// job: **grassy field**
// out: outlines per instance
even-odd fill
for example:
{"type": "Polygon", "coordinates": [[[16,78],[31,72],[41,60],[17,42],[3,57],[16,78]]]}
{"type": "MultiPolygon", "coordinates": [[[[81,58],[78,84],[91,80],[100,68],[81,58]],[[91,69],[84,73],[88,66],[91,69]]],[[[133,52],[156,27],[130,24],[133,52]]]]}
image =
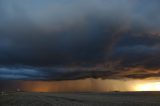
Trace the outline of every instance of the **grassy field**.
{"type": "Polygon", "coordinates": [[[0,106],[160,106],[160,92],[129,92],[124,93],[120,92],[106,93],[36,93],[18,92],[15,93],[11,92],[13,93],[8,93],[4,95],[0,95],[0,106]]]}

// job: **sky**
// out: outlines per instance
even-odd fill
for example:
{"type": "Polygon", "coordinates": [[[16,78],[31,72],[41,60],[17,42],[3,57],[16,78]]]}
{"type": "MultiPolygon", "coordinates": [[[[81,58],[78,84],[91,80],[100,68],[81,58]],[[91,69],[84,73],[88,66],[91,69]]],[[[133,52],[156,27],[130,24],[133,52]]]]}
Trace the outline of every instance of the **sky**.
{"type": "MultiPolygon", "coordinates": [[[[24,86],[29,89],[26,84],[31,85],[32,83],[36,83],[36,85],[43,82],[44,86],[56,85],[60,88],[65,88],[67,85],[71,91],[76,85],[82,86],[82,90],[88,91],[94,88],[96,89],[103,81],[108,85],[115,86],[119,88],[118,90],[134,90],[129,88],[128,88],[130,80],[131,81],[139,83],[139,80],[144,81],[151,79],[159,82],[160,72],[160,16],[159,12],[160,0],[68,0],[44,0],[0,0],[0,88],[8,88],[10,89],[19,87],[25,89],[24,86]],[[97,86],[95,87],[92,86],[84,88],[83,85],[93,85],[94,82],[97,86]],[[119,85],[123,83],[123,87],[119,85]],[[68,82],[68,85],[63,84],[68,82]]],[[[116,89],[105,86],[104,88],[108,91],[116,89]]],[[[99,89],[97,91],[103,91],[105,90],[99,89]]]]}

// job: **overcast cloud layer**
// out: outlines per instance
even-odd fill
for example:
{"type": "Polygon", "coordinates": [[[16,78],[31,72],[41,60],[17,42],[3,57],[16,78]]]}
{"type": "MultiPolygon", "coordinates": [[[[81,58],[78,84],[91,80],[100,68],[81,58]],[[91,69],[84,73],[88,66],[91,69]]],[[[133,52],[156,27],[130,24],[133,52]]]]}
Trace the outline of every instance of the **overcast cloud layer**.
{"type": "Polygon", "coordinates": [[[160,77],[160,16],[159,12],[160,0],[68,0],[23,0],[0,0],[0,79],[12,79],[35,80],[64,80],[88,78],[90,77],[95,78],[137,78],[160,77]]]}

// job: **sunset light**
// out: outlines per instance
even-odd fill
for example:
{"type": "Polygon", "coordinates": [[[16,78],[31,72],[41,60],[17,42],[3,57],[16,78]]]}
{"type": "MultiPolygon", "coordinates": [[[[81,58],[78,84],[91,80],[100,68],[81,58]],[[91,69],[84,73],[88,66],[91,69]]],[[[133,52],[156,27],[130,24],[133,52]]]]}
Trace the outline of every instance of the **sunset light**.
{"type": "Polygon", "coordinates": [[[135,91],[160,91],[160,82],[155,82],[157,83],[150,83],[140,84],[135,87],[135,91]]]}

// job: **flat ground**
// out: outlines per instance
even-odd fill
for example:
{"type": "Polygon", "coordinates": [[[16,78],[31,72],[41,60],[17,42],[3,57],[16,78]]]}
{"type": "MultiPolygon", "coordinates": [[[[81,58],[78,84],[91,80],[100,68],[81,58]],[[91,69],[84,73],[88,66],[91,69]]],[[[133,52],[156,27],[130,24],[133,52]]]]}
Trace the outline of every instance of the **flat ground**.
{"type": "Polygon", "coordinates": [[[109,93],[33,93],[21,92],[17,92],[15,93],[9,93],[1,95],[0,96],[0,106],[160,106],[160,92],[129,92],[123,93],[119,92],[109,93]]]}

